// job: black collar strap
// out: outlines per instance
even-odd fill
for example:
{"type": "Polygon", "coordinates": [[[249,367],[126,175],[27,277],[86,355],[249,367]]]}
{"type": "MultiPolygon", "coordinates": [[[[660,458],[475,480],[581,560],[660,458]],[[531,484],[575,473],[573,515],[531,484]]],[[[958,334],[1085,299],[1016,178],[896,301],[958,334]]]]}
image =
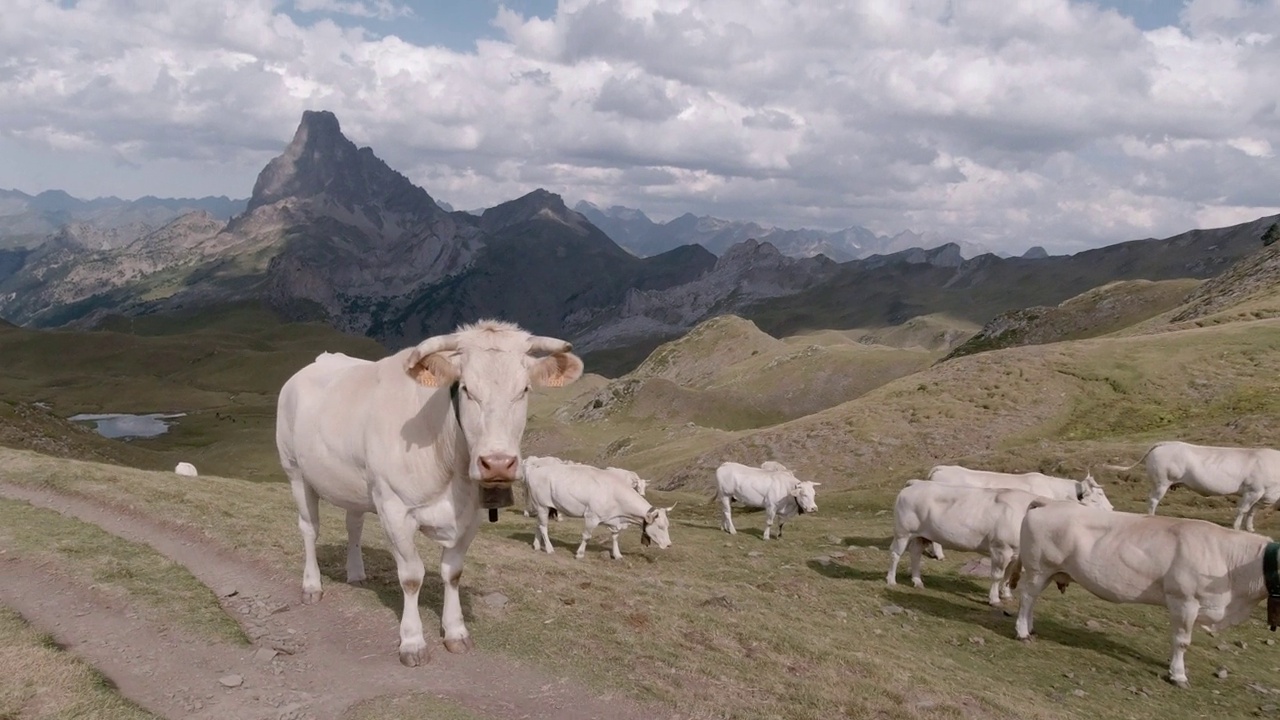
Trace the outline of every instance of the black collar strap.
{"type": "Polygon", "coordinates": [[[450,387],[450,400],[454,413],[455,419],[461,428],[460,412],[459,393],[460,381],[455,381],[450,387]]]}
{"type": "Polygon", "coordinates": [[[1077,482],[1077,500],[1082,501],[1085,494],[1085,490],[1086,486],[1083,482],[1077,482]]]}
{"type": "Polygon", "coordinates": [[[797,506],[798,514],[805,514],[805,510],[801,504],[798,496],[793,496],[797,506]]]}

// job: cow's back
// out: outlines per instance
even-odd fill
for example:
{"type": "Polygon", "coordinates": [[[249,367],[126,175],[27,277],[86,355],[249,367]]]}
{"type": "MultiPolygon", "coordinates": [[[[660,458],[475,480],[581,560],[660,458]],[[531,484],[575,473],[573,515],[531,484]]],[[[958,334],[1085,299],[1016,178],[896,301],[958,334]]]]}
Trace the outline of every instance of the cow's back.
{"type": "Polygon", "coordinates": [[[733,462],[724,462],[717,470],[717,479],[719,495],[733,497],[743,504],[758,507],[764,507],[781,499],[786,493],[785,487],[781,486],[775,478],[779,473],[762,470],[758,468],[733,462]]]}

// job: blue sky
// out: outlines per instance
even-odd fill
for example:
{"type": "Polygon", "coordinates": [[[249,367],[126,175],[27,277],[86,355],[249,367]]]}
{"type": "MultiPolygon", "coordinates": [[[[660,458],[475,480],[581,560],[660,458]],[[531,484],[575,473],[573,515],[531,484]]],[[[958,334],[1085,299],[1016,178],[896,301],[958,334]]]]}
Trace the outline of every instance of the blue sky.
{"type": "Polygon", "coordinates": [[[542,187],[575,202],[636,207],[661,220],[688,212],[779,226],[836,229],[857,225],[888,235],[908,228],[1015,252],[1037,243],[1057,252],[1250,220],[1280,211],[1280,83],[1280,0],[912,0],[472,0],[170,0],[166,2],[7,0],[0,47],[0,187],[33,192],[55,188],[81,196],[247,196],[260,169],[286,145],[305,109],[332,110],[346,133],[437,197],[459,208],[487,207],[542,187]]]}

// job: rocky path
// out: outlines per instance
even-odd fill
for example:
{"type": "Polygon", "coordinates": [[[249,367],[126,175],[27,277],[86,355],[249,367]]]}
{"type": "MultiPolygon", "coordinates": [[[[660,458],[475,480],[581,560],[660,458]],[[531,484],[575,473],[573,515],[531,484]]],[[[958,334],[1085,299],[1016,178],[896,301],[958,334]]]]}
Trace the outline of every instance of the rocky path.
{"type": "MultiPolygon", "coordinates": [[[[432,645],[433,659],[425,667],[405,668],[398,663],[396,618],[358,606],[352,588],[330,581],[321,604],[306,607],[299,603],[299,578],[289,577],[180,528],[55,492],[0,483],[1,496],[31,503],[95,525],[128,541],[144,544],[183,566],[218,595],[220,603],[240,624],[253,643],[250,648],[195,637],[179,629],[156,627],[116,599],[107,598],[89,586],[49,573],[9,552],[0,557],[0,600],[117,683],[123,694],[155,713],[170,718],[241,718],[245,720],[321,720],[340,717],[354,703],[378,696],[420,692],[446,697],[481,715],[503,720],[614,718],[644,720],[674,717],[668,709],[644,708],[621,696],[611,697],[561,679],[550,678],[518,662],[481,651],[460,655],[448,654],[437,639],[432,645]]],[[[429,610],[423,614],[430,644],[433,623],[429,610]]],[[[566,637],[564,651],[579,638],[566,637]]]]}

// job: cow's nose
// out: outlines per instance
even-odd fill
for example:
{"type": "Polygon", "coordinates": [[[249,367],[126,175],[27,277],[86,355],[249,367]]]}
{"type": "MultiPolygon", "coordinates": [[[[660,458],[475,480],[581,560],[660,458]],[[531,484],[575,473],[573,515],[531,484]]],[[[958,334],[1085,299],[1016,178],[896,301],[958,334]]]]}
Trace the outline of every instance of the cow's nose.
{"type": "Polygon", "coordinates": [[[505,454],[493,454],[480,457],[478,461],[482,473],[482,481],[501,480],[512,481],[516,480],[517,460],[516,456],[505,454]]]}

